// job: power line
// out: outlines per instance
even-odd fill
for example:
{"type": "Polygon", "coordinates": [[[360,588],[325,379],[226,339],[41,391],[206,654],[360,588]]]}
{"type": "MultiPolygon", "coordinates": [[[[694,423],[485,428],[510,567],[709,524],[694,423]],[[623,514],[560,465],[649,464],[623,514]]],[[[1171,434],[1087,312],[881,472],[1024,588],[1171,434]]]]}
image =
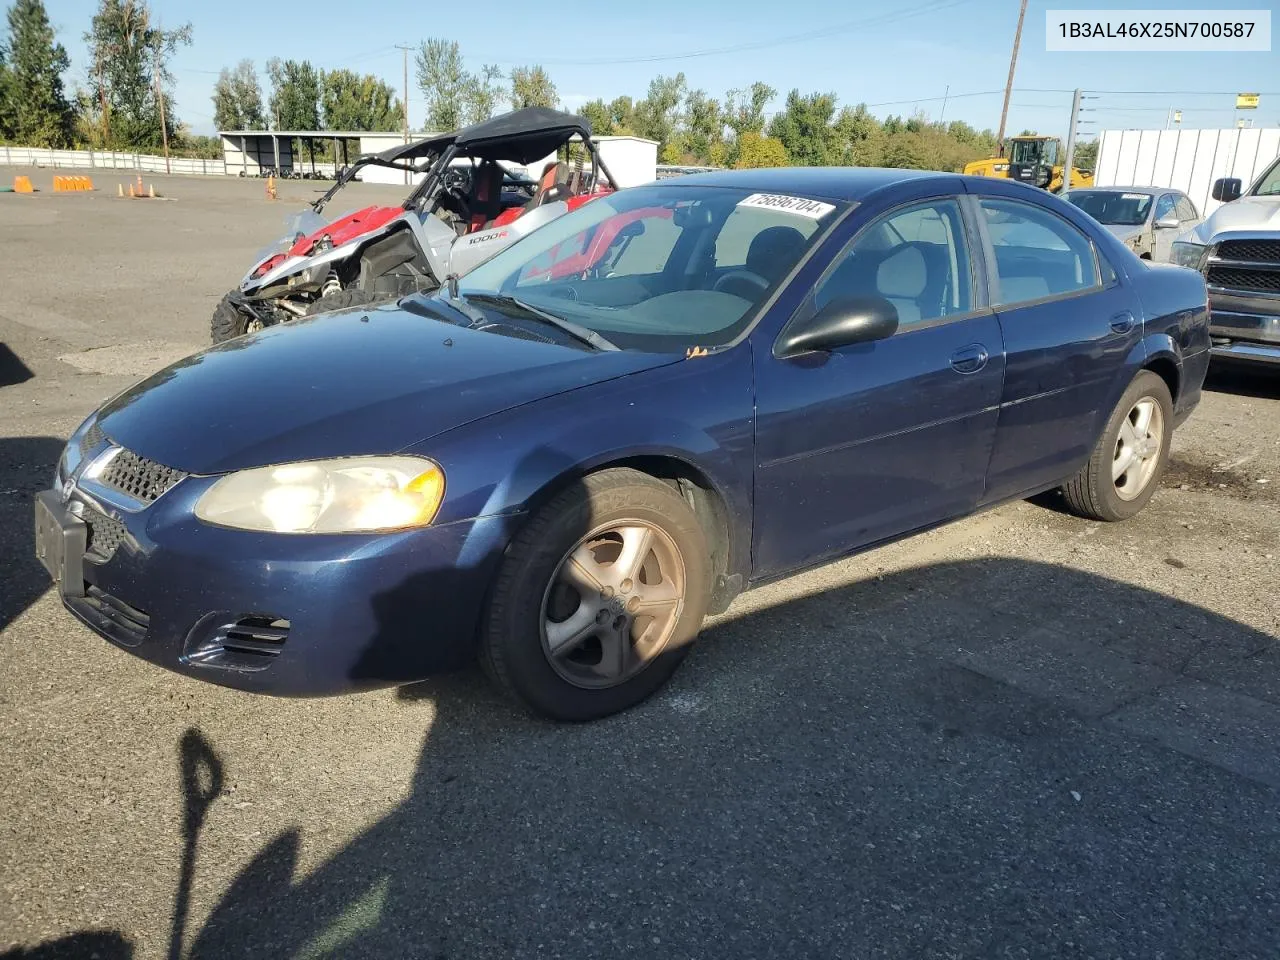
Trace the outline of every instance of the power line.
{"type": "MultiPolygon", "coordinates": [[[[972,2],[972,0],[931,0],[921,6],[847,22],[824,28],[786,36],[719,47],[671,54],[660,54],[624,57],[566,58],[534,58],[545,66],[587,65],[605,65],[635,63],[651,63],[693,59],[763,49],[850,32],[862,28],[893,23],[916,16],[936,13],[972,2]]],[[[519,59],[473,58],[501,64],[528,62],[530,57],[519,59]]]]}

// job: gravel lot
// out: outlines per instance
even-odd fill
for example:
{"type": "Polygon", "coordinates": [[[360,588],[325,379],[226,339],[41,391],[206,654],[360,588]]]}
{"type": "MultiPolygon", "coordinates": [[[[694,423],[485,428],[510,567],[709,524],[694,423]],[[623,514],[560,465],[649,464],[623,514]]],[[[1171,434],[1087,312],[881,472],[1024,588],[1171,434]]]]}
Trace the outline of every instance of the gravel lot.
{"type": "MultiPolygon", "coordinates": [[[[48,482],[63,439],[95,405],[148,372],[205,344],[212,307],[316,184],[286,182],[280,204],[264,200],[262,181],[154,178],[165,201],[117,200],[114,177],[99,175],[94,195],[0,195],[0,343],[0,510],[0,957],[24,957],[791,957],[1275,957],[1280,951],[1280,647],[1280,379],[1218,370],[1199,410],[1176,437],[1172,471],[1148,511],[1125,525],[1083,523],[1045,503],[1018,503],[746,595],[712,625],[667,692],[628,714],[589,726],[558,726],[527,720],[469,673],[401,690],[328,700],[284,701],[238,694],[154,670],[89,634],[60,609],[32,555],[29,497],[48,482]]],[[[360,199],[396,199],[399,188],[365,188],[360,199]]]]}

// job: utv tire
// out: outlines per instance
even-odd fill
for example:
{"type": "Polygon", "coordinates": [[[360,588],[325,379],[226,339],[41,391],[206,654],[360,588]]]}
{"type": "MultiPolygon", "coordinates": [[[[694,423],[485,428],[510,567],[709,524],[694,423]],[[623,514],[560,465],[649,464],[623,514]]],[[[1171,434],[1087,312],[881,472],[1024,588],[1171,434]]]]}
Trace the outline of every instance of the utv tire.
{"type": "Polygon", "coordinates": [[[328,313],[357,309],[361,307],[370,306],[387,301],[392,298],[377,297],[357,288],[352,288],[335,292],[324,296],[312,302],[307,308],[304,314],[308,317],[328,313]]]}
{"type": "Polygon", "coordinates": [[[231,294],[227,294],[219,303],[215,309],[211,321],[211,341],[216,344],[235,338],[249,332],[249,326],[253,319],[238,309],[231,299],[231,294]]]}
{"type": "Polygon", "coordinates": [[[671,485],[631,469],[613,469],[584,477],[539,509],[515,536],[505,554],[492,587],[480,638],[481,663],[495,683],[533,712],[555,720],[587,721],[633,707],[663,686],[686,655],[699,630],[708,604],[711,579],[709,552],[701,525],[686,502],[671,485]]]}
{"type": "Polygon", "coordinates": [[[1108,522],[1128,519],[1137,514],[1153,496],[1167,465],[1173,422],[1173,404],[1168,386],[1158,374],[1145,370],[1138,373],[1114,409],[1088,462],[1079,473],[1061,488],[1064,498],[1071,511],[1085,518],[1108,522]]]}

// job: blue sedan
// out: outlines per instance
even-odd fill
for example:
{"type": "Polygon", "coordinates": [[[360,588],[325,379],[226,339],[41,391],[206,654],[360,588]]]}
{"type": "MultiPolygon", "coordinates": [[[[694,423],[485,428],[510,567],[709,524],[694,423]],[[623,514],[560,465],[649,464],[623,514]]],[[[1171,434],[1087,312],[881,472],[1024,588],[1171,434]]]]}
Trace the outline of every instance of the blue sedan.
{"type": "Polygon", "coordinates": [[[496,682],[535,711],[559,719],[591,719],[629,707],[661,687],[686,653],[703,620],[752,585],[876,546],[1003,501],[1060,487],[1074,512],[1105,522],[1133,517],[1156,491],[1173,430],[1197,405],[1209,354],[1206,286],[1193,270],[1145,263],[1078,209],[1044,192],[1008,181],[902,170],[782,169],[691,175],[598,198],[515,244],[433,295],[266,329],[182,360],[106,403],[71,436],[52,488],[36,497],[37,550],[74,616],[111,642],[163,668],[245,690],[304,696],[412,682],[478,657],[496,682]]]}

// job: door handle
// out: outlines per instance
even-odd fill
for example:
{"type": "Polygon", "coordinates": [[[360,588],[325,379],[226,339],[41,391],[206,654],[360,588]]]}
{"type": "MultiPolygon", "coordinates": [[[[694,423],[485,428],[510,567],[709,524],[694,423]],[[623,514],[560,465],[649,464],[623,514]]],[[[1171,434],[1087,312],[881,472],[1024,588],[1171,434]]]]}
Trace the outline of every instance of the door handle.
{"type": "Polygon", "coordinates": [[[1129,332],[1135,327],[1135,318],[1128,312],[1124,312],[1113,316],[1110,321],[1110,327],[1113,332],[1119,334],[1124,334],[1129,332]]]}
{"type": "Polygon", "coordinates": [[[989,354],[984,346],[980,344],[973,344],[962,348],[953,354],[950,361],[952,368],[956,371],[963,374],[971,374],[980,371],[986,364],[989,358],[989,354]]]}

